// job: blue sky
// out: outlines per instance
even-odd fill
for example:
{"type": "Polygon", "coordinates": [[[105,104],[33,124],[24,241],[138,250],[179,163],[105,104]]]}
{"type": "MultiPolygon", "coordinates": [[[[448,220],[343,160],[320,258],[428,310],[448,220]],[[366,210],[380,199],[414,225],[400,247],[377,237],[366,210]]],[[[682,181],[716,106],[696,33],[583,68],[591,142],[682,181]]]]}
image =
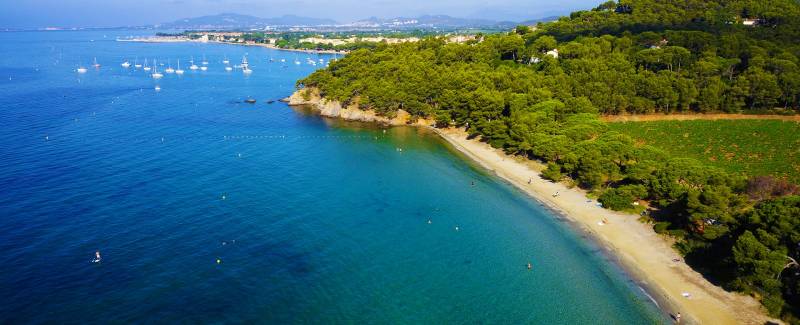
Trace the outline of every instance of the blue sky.
{"type": "Polygon", "coordinates": [[[460,17],[518,21],[568,13],[574,10],[595,7],[602,0],[562,0],[558,1],[534,0],[319,0],[154,0],[0,0],[0,28],[34,28],[51,26],[66,27],[109,27],[152,24],[172,21],[182,18],[230,12],[266,17],[273,17],[287,14],[332,19],[342,22],[346,22],[374,16],[381,17],[412,16],[427,14],[444,14],[460,17]]]}

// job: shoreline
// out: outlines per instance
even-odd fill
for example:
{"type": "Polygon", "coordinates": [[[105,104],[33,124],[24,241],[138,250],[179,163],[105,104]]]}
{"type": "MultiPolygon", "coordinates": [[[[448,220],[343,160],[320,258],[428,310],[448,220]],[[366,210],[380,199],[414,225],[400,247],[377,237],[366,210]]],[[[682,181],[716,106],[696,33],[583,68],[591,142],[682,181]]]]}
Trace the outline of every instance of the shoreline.
{"type": "Polygon", "coordinates": [[[152,37],[148,38],[120,39],[115,40],[119,42],[130,42],[153,43],[199,43],[206,44],[210,43],[215,44],[220,44],[244,46],[249,46],[262,47],[270,49],[282,51],[297,52],[313,54],[339,54],[346,55],[348,51],[322,50],[313,50],[299,49],[281,48],[270,44],[250,43],[237,43],[214,41],[200,41],[183,38],[167,38],[152,37]]]}
{"type": "MultiPolygon", "coordinates": [[[[401,125],[422,126],[431,130],[475,163],[504,180],[543,205],[570,221],[574,230],[588,233],[596,244],[608,253],[611,258],[631,277],[647,296],[655,300],[657,305],[667,316],[677,313],[682,313],[682,322],[690,324],[763,324],[769,321],[779,323],[783,322],[768,317],[760,303],[752,297],[725,290],[712,284],[700,274],[689,267],[673,247],[670,239],[655,233],[650,225],[640,222],[638,215],[613,211],[596,206],[593,199],[589,202],[584,191],[568,187],[562,183],[554,183],[540,177],[541,164],[521,157],[511,156],[476,139],[468,139],[465,130],[452,128],[442,129],[432,127],[430,123],[417,121],[414,125],[389,120],[389,125],[401,125]],[[601,224],[603,218],[608,219],[609,223],[601,224]],[[561,193],[557,198],[551,195],[556,192],[561,193]]],[[[309,100],[303,98],[300,90],[286,100],[290,106],[309,105],[323,116],[368,122],[385,122],[372,119],[360,119],[358,115],[346,114],[339,104],[322,99],[314,92],[309,100]]]]}

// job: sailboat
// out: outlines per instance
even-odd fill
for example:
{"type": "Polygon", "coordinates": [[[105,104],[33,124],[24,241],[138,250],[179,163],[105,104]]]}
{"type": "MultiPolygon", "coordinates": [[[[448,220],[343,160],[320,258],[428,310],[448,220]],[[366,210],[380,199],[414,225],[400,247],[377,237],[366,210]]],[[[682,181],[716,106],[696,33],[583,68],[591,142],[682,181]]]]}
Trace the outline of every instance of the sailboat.
{"type": "Polygon", "coordinates": [[[206,59],[204,54],[203,57],[202,65],[208,65],[209,63],[206,59]]]}
{"type": "Polygon", "coordinates": [[[151,73],[152,78],[157,79],[159,79],[163,77],[163,74],[159,73],[157,70],[158,65],[157,65],[155,60],[154,59],[153,71],[152,75],[151,73]]]}
{"type": "Polygon", "coordinates": [[[233,69],[231,66],[227,65],[225,67],[226,72],[227,71],[232,71],[233,69]]]}
{"type": "Polygon", "coordinates": [[[171,66],[171,64],[168,59],[168,66],[165,70],[166,73],[170,74],[175,73],[175,68],[174,70],[171,66]]]}
{"type": "Polygon", "coordinates": [[[142,67],[142,65],[140,64],[138,64],[138,58],[135,58],[134,67],[137,69],[142,67]]]}
{"type": "Polygon", "coordinates": [[[151,66],[150,68],[147,63],[147,59],[145,59],[143,70],[145,71],[149,71],[151,70],[151,66]]]}
{"type": "Polygon", "coordinates": [[[94,57],[93,62],[93,67],[96,68],[100,68],[101,65],[97,62],[96,57],[94,57]]]}
{"type": "Polygon", "coordinates": [[[128,61],[126,60],[120,65],[124,68],[129,68],[131,65],[132,64],[128,61]]]}
{"type": "Polygon", "coordinates": [[[226,56],[225,56],[223,61],[222,62],[222,63],[227,65],[228,64],[230,63],[226,56]]]}
{"type": "Polygon", "coordinates": [[[247,60],[246,56],[244,56],[242,61],[241,68],[242,66],[242,71],[244,74],[248,74],[252,73],[252,71],[249,67],[249,64],[247,60]]]}
{"type": "Polygon", "coordinates": [[[183,71],[180,67],[180,60],[178,60],[177,65],[177,70],[176,68],[175,72],[177,75],[181,75],[184,74],[184,69],[183,71]]]}
{"type": "Polygon", "coordinates": [[[88,69],[82,66],[80,66],[75,70],[79,73],[82,74],[87,72],[88,70],[88,69]]]}
{"type": "Polygon", "coordinates": [[[193,56],[190,61],[190,63],[192,63],[190,67],[190,70],[197,70],[198,68],[198,66],[194,64],[193,56]]]}

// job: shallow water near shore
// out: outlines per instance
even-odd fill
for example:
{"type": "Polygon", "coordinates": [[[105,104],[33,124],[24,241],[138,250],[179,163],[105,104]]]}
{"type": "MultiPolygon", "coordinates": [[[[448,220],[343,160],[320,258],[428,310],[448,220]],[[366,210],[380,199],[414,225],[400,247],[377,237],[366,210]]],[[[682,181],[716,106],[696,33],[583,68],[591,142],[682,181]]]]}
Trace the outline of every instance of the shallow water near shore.
{"type": "Polygon", "coordinates": [[[455,154],[434,133],[418,128],[381,128],[362,124],[338,122],[293,110],[280,102],[266,103],[290,95],[296,81],[319,67],[307,64],[307,58],[328,60],[334,56],[215,44],[114,42],[115,38],[132,32],[33,32],[0,34],[0,251],[0,323],[176,322],[189,323],[471,323],[641,324],[666,323],[664,316],[602,252],[552,212],[455,154]],[[156,82],[143,72],[119,67],[123,59],[134,60],[180,60],[185,76],[168,75],[156,82]],[[254,74],[223,71],[223,57],[238,63],[246,53],[254,74]],[[199,64],[204,54],[209,62],[209,71],[188,71],[190,55],[199,64]],[[90,263],[97,249],[103,254],[101,263],[90,263]],[[74,71],[80,63],[90,69],[83,75],[74,71]],[[99,70],[89,67],[94,57],[102,64],[99,70]],[[258,99],[254,105],[242,102],[246,98],[258,99]]]}

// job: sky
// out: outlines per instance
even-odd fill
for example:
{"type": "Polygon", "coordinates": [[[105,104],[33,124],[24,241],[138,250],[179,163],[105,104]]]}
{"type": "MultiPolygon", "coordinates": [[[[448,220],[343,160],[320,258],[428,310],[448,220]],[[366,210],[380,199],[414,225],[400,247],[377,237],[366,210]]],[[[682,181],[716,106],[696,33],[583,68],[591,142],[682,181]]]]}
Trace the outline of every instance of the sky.
{"type": "Polygon", "coordinates": [[[0,0],[0,28],[83,27],[113,27],[151,25],[186,18],[223,13],[237,13],[263,17],[275,17],[287,14],[319,18],[328,18],[341,22],[349,22],[370,17],[392,18],[400,16],[411,17],[429,14],[444,14],[456,17],[498,20],[520,21],[556,15],[563,15],[575,10],[596,7],[602,0],[447,0],[229,0],[21,0],[0,0]]]}

